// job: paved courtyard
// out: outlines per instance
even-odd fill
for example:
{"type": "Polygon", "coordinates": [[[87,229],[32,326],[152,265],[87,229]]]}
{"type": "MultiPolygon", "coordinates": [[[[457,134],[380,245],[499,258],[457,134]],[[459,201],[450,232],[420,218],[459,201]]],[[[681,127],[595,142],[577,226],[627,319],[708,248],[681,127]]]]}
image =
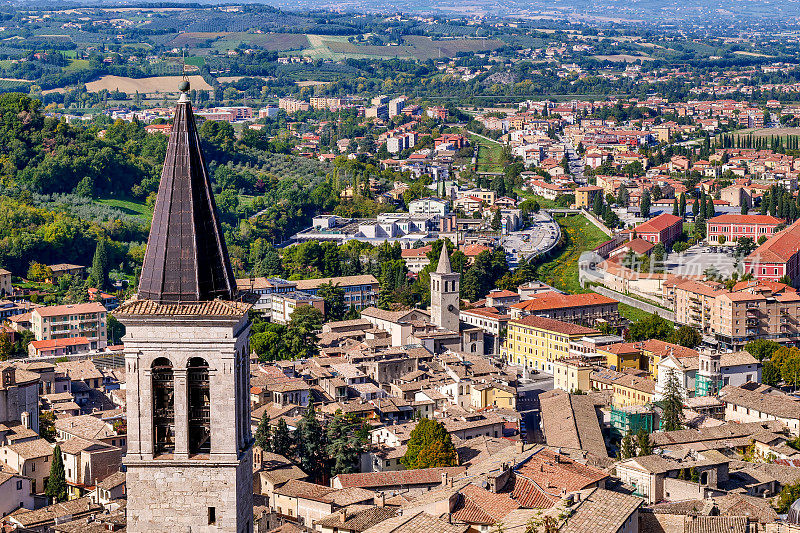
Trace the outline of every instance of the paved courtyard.
{"type": "MultiPolygon", "coordinates": [[[[735,257],[724,252],[712,252],[709,248],[701,246],[695,246],[679,254],[674,252],[669,254],[665,261],[665,268],[670,274],[689,276],[701,276],[708,268],[715,268],[723,278],[728,278],[737,267],[736,261],[735,257]]],[[[741,270],[741,264],[737,266],[741,270]]]]}

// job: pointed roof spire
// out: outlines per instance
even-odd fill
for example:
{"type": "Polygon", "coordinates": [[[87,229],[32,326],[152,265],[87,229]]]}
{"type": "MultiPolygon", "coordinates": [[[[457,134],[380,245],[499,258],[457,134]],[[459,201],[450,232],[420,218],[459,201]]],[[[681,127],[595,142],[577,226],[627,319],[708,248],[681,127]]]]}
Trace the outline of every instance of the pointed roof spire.
{"type": "Polygon", "coordinates": [[[452,270],[448,250],[447,250],[446,242],[442,245],[442,249],[437,268],[435,273],[442,274],[448,274],[452,273],[452,270]]]}
{"type": "Polygon", "coordinates": [[[150,233],[139,284],[139,297],[163,303],[175,303],[209,301],[218,298],[232,300],[236,291],[235,279],[230,264],[207,169],[200,146],[200,141],[188,96],[189,84],[186,79],[179,84],[181,95],[177,104],[155,205],[150,233]]]}

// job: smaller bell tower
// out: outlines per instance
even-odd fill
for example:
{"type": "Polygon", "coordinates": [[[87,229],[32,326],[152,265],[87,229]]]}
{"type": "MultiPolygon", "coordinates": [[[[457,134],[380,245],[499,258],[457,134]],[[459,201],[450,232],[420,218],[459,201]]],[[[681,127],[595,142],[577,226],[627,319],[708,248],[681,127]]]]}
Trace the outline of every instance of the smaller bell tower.
{"type": "Polygon", "coordinates": [[[460,274],[452,271],[447,245],[443,245],[442,250],[436,271],[430,274],[431,292],[431,321],[435,325],[451,331],[459,332],[459,312],[460,274]]]}
{"type": "Polygon", "coordinates": [[[702,350],[699,354],[699,367],[696,378],[695,391],[696,396],[713,396],[718,394],[722,382],[721,363],[721,355],[710,350],[702,350]]]}

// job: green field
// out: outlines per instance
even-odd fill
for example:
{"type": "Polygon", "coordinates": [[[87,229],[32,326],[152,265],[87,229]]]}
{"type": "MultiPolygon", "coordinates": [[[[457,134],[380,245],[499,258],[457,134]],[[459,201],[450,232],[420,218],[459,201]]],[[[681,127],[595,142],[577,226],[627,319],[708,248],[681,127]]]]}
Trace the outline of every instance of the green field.
{"type": "Polygon", "coordinates": [[[582,215],[573,215],[565,217],[557,217],[556,221],[560,224],[565,240],[562,250],[554,259],[541,265],[537,269],[537,278],[542,281],[559,289],[572,293],[582,293],[589,292],[580,286],[578,279],[578,261],[582,252],[594,249],[600,244],[608,240],[608,237],[582,215]]]}
{"type": "Polygon", "coordinates": [[[559,208],[554,201],[521,189],[514,189],[521,198],[534,200],[538,203],[541,208],[549,209],[554,208],[559,208]]]}
{"type": "Polygon", "coordinates": [[[502,160],[502,155],[503,147],[500,143],[491,141],[477,135],[469,134],[470,143],[478,146],[477,172],[503,172],[502,160]]]}
{"type": "Polygon", "coordinates": [[[146,221],[150,220],[152,216],[152,210],[144,204],[130,199],[107,198],[97,200],[98,203],[119,209],[129,215],[139,217],[146,221]]]}
{"type": "Polygon", "coordinates": [[[90,64],[89,60],[83,60],[73,59],[68,66],[64,67],[64,71],[75,71],[84,70],[89,68],[90,64]]]}

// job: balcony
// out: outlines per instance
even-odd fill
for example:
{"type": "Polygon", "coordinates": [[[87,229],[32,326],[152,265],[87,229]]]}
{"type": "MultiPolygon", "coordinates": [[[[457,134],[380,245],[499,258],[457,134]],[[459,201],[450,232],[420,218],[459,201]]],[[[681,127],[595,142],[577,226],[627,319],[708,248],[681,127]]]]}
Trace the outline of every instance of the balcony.
{"type": "Polygon", "coordinates": [[[759,326],[759,319],[755,319],[749,318],[746,321],[746,325],[749,326],[755,326],[755,327],[759,326]]]}

